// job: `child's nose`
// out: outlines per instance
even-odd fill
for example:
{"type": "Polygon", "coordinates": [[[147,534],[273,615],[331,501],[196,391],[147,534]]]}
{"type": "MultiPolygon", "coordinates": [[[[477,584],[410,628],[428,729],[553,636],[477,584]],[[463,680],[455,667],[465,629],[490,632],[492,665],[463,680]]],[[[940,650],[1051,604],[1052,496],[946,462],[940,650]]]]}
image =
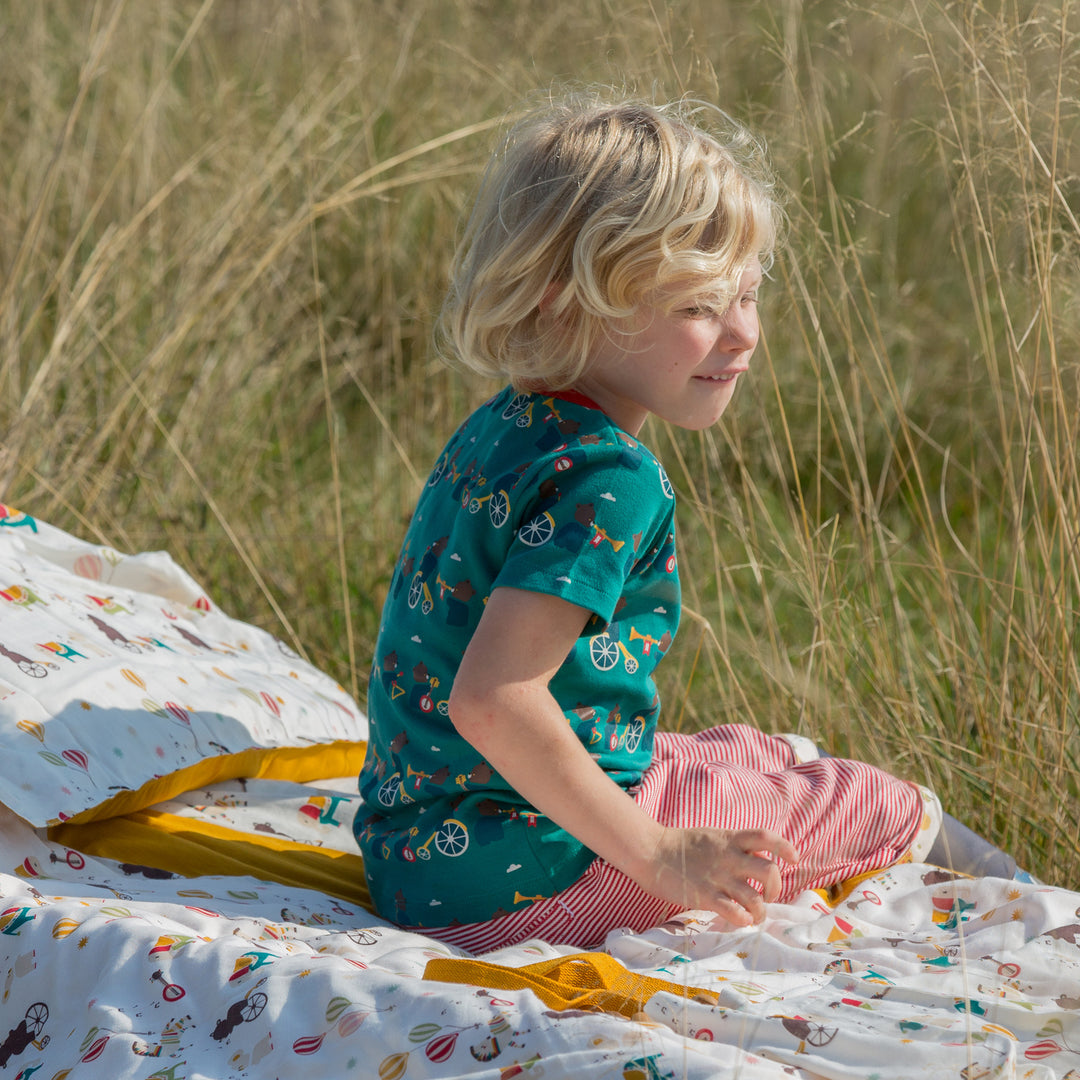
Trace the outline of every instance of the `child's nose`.
{"type": "Polygon", "coordinates": [[[741,308],[736,305],[729,313],[729,317],[725,321],[725,330],[720,339],[721,346],[729,351],[746,352],[755,349],[759,335],[759,324],[756,305],[750,305],[746,308],[741,308]]]}

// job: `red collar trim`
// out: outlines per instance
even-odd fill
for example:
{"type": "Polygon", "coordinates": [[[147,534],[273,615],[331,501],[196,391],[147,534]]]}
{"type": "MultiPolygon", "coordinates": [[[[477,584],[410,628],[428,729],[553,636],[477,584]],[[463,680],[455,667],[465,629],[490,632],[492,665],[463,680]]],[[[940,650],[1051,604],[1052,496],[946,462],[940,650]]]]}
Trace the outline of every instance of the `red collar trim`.
{"type": "Polygon", "coordinates": [[[590,398],[576,390],[570,388],[562,390],[542,390],[537,392],[549,397],[567,401],[572,403],[603,412],[602,407],[590,398]]]}

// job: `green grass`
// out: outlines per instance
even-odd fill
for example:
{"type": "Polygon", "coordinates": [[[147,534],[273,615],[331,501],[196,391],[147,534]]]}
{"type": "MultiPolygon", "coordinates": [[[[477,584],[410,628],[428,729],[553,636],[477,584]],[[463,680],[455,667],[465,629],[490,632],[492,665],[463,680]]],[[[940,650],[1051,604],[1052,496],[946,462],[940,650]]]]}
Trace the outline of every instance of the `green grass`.
{"type": "Polygon", "coordinates": [[[827,0],[748,5],[585,2],[545,9],[518,2],[261,2],[245,0],[23,4],[0,0],[0,477],[3,500],[80,534],[127,549],[168,548],[230,612],[272,629],[363,697],[382,597],[420,478],[457,421],[492,388],[463,382],[435,361],[429,338],[457,228],[497,124],[526,94],[569,82],[624,86],[663,98],[687,93],[715,101],[762,133],[789,191],[789,239],[765,292],[765,333],[751,381],[719,428],[696,436],[654,425],[646,431],[681,494],[681,560],[689,614],[662,677],[668,724],[688,728],[736,719],[801,733],[935,787],[950,810],[988,832],[1049,881],[1077,885],[1080,697],[1080,364],[1079,15],[1063,3],[972,5],[827,0]]]}

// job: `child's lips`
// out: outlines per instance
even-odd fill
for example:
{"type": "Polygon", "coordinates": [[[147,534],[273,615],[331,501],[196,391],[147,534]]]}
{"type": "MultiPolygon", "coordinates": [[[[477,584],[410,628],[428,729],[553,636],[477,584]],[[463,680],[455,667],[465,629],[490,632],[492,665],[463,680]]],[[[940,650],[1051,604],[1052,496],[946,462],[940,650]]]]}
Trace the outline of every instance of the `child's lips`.
{"type": "Polygon", "coordinates": [[[710,375],[701,375],[695,376],[696,379],[711,383],[727,383],[732,381],[747,370],[747,367],[730,368],[710,375]]]}

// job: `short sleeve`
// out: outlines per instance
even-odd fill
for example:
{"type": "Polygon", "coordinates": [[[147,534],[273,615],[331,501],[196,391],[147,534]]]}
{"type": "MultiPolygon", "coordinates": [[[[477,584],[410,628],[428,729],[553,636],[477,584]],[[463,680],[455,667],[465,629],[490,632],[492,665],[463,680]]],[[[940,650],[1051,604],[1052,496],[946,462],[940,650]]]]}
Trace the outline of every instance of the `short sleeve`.
{"type": "Polygon", "coordinates": [[[645,448],[623,435],[592,445],[577,444],[542,462],[530,482],[528,499],[524,501],[513,542],[494,586],[507,586],[556,596],[594,612],[606,622],[612,619],[629,580],[648,559],[649,564],[673,532],[674,500],[670,483],[659,462],[645,448]]]}

